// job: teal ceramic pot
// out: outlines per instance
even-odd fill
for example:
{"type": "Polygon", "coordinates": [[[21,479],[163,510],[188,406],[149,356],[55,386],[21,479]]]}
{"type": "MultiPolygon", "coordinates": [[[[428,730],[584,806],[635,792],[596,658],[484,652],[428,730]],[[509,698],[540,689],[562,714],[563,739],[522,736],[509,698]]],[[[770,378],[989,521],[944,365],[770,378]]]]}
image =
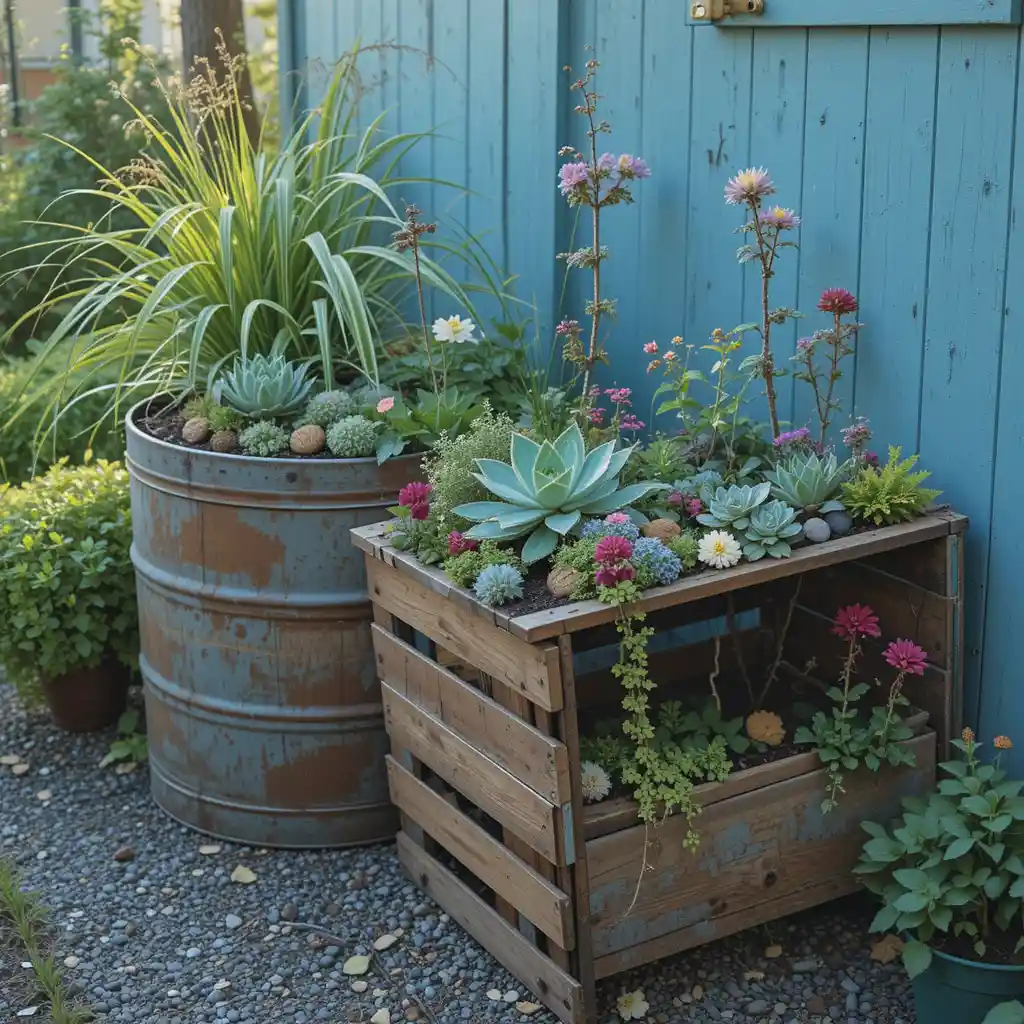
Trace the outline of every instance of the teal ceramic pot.
{"type": "Polygon", "coordinates": [[[929,968],[912,981],[918,1024],[981,1024],[989,1011],[1000,1003],[1015,999],[1024,999],[1024,966],[989,965],[967,960],[933,950],[933,957],[929,968]]]}

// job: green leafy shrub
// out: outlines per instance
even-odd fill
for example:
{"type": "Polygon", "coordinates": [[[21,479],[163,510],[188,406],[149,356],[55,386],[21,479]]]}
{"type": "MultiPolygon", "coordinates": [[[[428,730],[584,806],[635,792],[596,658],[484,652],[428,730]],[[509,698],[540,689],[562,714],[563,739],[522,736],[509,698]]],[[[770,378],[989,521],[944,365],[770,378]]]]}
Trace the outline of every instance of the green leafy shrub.
{"type": "Polygon", "coordinates": [[[878,526],[908,521],[923,513],[928,505],[940,495],[941,491],[923,487],[923,482],[931,475],[929,471],[914,471],[918,458],[917,454],[902,460],[900,447],[890,447],[887,463],[883,467],[863,466],[854,478],[843,486],[843,500],[847,511],[855,521],[868,522],[878,526]]]}
{"type": "Polygon", "coordinates": [[[478,549],[463,552],[445,559],[443,568],[448,575],[458,586],[468,589],[472,587],[483,570],[493,565],[508,565],[520,571],[524,569],[521,561],[509,548],[499,548],[495,542],[483,542],[478,549]]]}
{"type": "Polygon", "coordinates": [[[0,510],[0,659],[10,679],[21,688],[30,688],[40,679],[56,679],[79,667],[94,667],[113,655],[129,666],[137,662],[138,626],[134,569],[130,560],[131,528],[128,474],[118,463],[101,462],[74,468],[61,462],[37,479],[5,490],[0,510]]]}

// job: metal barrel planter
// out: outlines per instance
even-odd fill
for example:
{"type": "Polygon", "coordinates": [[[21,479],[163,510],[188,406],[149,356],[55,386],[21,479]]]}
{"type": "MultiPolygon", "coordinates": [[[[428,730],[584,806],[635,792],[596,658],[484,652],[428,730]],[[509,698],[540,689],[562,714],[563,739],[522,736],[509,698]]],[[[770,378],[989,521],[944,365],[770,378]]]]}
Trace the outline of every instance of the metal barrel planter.
{"type": "Polygon", "coordinates": [[[141,669],[144,681],[153,798],[178,821],[205,833],[251,845],[300,848],[335,847],[392,839],[398,826],[388,795],[384,758],[388,748],[370,630],[371,616],[363,556],[351,546],[349,528],[380,521],[402,485],[420,474],[419,456],[397,457],[378,467],[376,460],[260,459],[188,449],[151,437],[136,425],[137,408],[126,421],[141,634],[141,669]]]}

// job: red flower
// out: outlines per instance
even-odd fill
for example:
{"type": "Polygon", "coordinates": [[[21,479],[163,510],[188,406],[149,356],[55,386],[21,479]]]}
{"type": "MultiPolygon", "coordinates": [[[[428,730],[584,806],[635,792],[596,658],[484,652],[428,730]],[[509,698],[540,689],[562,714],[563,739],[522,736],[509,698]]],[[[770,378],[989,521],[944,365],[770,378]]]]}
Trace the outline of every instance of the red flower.
{"type": "MultiPolygon", "coordinates": [[[[412,482],[407,484],[399,491],[398,502],[400,506],[411,508],[418,504],[428,502],[432,488],[430,484],[419,482],[412,482]]],[[[425,516],[415,517],[413,518],[425,518],[425,516]]]]}
{"type": "Polygon", "coordinates": [[[605,566],[610,566],[627,560],[632,556],[633,546],[627,538],[618,536],[608,536],[603,538],[597,543],[595,553],[595,562],[605,566]]]}
{"type": "Polygon", "coordinates": [[[430,507],[426,501],[413,503],[410,507],[410,517],[414,520],[425,520],[429,517],[430,507]]]}
{"type": "Polygon", "coordinates": [[[824,291],[821,296],[818,303],[818,309],[824,312],[831,313],[836,315],[849,314],[856,312],[858,304],[854,295],[846,289],[838,288],[832,288],[824,291]]]}
{"type": "Polygon", "coordinates": [[[883,653],[883,658],[892,666],[902,672],[917,675],[923,675],[927,664],[927,655],[923,649],[911,641],[904,639],[899,639],[890,643],[883,653]]]}
{"type": "Polygon", "coordinates": [[[627,562],[614,566],[604,566],[598,569],[595,575],[595,583],[600,586],[611,587],[618,583],[633,579],[635,574],[634,567],[627,562]]]}
{"type": "Polygon", "coordinates": [[[447,540],[449,555],[454,557],[467,551],[477,550],[479,546],[478,541],[469,538],[460,532],[453,530],[448,535],[447,540]]]}
{"type": "Polygon", "coordinates": [[[855,604],[839,609],[835,618],[832,632],[845,639],[852,640],[862,636],[881,637],[878,618],[870,607],[855,604]]]}

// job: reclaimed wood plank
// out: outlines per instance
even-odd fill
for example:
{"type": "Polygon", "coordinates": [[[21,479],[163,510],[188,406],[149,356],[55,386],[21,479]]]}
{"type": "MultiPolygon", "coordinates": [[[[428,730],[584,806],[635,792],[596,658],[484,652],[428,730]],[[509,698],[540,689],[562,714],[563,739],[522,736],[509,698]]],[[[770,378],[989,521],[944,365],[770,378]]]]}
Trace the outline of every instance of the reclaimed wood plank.
{"type": "Polygon", "coordinates": [[[548,711],[560,711],[562,700],[558,672],[558,653],[555,645],[531,645],[488,623],[450,602],[440,600],[428,589],[402,571],[384,565],[376,560],[367,563],[370,596],[373,602],[385,607],[400,619],[456,655],[512,687],[548,711]]]}
{"type": "Polygon", "coordinates": [[[429,895],[486,950],[535,994],[561,1020],[569,1024],[586,1024],[582,985],[526,940],[455,876],[409,839],[402,831],[396,837],[399,859],[417,885],[429,895]]]}
{"type": "Polygon", "coordinates": [[[402,767],[395,759],[387,757],[387,766],[391,797],[396,806],[493,891],[514,904],[535,926],[565,949],[573,949],[575,932],[571,899],[468,817],[402,767]]]}
{"type": "Polygon", "coordinates": [[[551,804],[464,740],[439,719],[415,705],[386,682],[381,682],[387,731],[398,745],[408,750],[452,787],[457,790],[553,863],[559,863],[560,834],[562,829],[560,808],[551,804]]]}
{"type": "MultiPolygon", "coordinates": [[[[754,563],[747,562],[730,569],[709,571],[686,577],[668,586],[649,589],[637,604],[639,610],[650,611],[718,595],[825,567],[948,535],[956,520],[937,514],[928,514],[911,522],[855,534],[821,545],[812,545],[796,549],[790,558],[762,560],[754,563]]],[[[530,644],[614,621],[616,613],[614,608],[595,601],[573,603],[511,619],[510,631],[530,644]]]]}
{"type": "Polygon", "coordinates": [[[702,843],[694,854],[682,844],[689,826],[684,817],[674,816],[658,827],[657,842],[648,843],[648,830],[641,825],[587,842],[594,952],[599,958],[710,922],[729,911],[789,896],[804,888],[846,874],[855,863],[864,839],[858,824],[866,817],[886,819],[899,813],[901,797],[925,792],[934,786],[935,735],[930,732],[907,742],[917,760],[915,768],[848,774],[838,808],[824,816],[820,809],[827,779],[824,769],[763,787],[710,806],[698,820],[702,843]],[[637,891],[645,845],[649,872],[637,891]]]}
{"type": "MultiPolygon", "coordinates": [[[[715,23],[720,27],[769,29],[790,27],[831,28],[857,26],[869,27],[961,25],[1021,25],[1021,0],[855,0],[813,0],[769,0],[762,15],[737,15],[715,23]]],[[[698,27],[711,23],[704,21],[693,21],[698,27]]]]}
{"type": "Polygon", "coordinates": [[[543,733],[487,695],[399,639],[374,626],[372,630],[379,677],[422,709],[436,716],[471,745],[553,804],[561,804],[569,801],[570,787],[569,759],[565,744],[543,733]]]}

